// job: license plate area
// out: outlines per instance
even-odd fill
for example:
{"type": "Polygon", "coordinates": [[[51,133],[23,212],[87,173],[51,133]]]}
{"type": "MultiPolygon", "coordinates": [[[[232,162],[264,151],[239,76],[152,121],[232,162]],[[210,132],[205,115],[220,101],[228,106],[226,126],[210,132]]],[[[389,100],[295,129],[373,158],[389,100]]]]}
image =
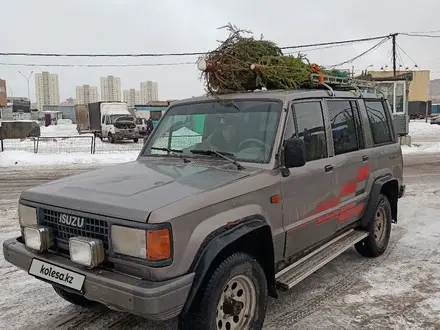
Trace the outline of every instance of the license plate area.
{"type": "Polygon", "coordinates": [[[29,274],[38,278],[46,281],[64,286],[77,291],[81,292],[85,281],[85,275],[80,274],[72,271],[38,259],[34,258],[32,261],[28,271],[29,274]]]}

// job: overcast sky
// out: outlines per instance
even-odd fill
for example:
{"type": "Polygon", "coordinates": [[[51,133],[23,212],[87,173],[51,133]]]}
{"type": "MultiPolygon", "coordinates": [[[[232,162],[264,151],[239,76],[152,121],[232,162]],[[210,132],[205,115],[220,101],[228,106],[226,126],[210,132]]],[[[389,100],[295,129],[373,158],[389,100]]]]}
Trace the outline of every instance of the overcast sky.
{"type": "MultiPolygon", "coordinates": [[[[374,0],[359,2],[344,0],[316,0],[312,1],[278,0],[269,1],[253,0],[223,0],[219,1],[183,0],[0,0],[1,22],[1,52],[106,53],[145,53],[206,51],[216,47],[217,41],[225,38],[228,33],[217,28],[230,22],[240,27],[252,30],[257,37],[261,34],[282,46],[323,42],[385,35],[394,32],[411,32],[440,30],[439,12],[440,4],[439,0],[374,0]]],[[[112,75],[121,77],[123,89],[138,88],[141,81],[151,80],[159,82],[159,99],[177,99],[202,94],[203,88],[196,65],[143,67],[93,68],[28,67],[0,65],[0,78],[7,80],[8,94],[12,91],[14,96],[27,96],[27,82],[18,72],[19,69],[25,76],[33,72],[47,71],[59,74],[61,101],[69,97],[75,97],[75,86],[85,84],[97,86],[100,93],[100,76],[112,75]]],[[[440,78],[440,38],[419,38],[399,36],[398,43],[411,59],[401,51],[403,65],[413,68],[415,62],[423,69],[429,69],[433,78],[440,78]]],[[[73,64],[121,64],[195,62],[195,57],[137,58],[37,58],[0,56],[0,63],[73,64]]],[[[323,65],[331,65],[342,62],[355,56],[374,45],[377,41],[329,49],[305,51],[311,61],[323,65]]],[[[375,70],[387,64],[391,67],[391,42],[387,42],[374,52],[354,62],[355,69],[359,71],[373,63],[375,70]]],[[[35,83],[31,77],[31,99],[35,100],[35,83]]]]}

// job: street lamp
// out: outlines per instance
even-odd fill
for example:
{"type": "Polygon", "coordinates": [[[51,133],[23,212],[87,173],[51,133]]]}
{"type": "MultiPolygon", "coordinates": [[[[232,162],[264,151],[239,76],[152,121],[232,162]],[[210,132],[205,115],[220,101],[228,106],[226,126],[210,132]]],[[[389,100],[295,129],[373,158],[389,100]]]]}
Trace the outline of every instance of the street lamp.
{"type": "Polygon", "coordinates": [[[28,74],[30,75],[26,77],[22,72],[18,70],[18,71],[27,81],[28,97],[29,101],[31,101],[30,96],[30,84],[29,86],[30,79],[33,73],[33,72],[32,70],[30,74],[28,74]]]}
{"type": "Polygon", "coordinates": [[[372,64],[368,65],[365,69],[366,74],[368,70],[368,68],[369,68],[374,66],[375,65],[372,64]]]}

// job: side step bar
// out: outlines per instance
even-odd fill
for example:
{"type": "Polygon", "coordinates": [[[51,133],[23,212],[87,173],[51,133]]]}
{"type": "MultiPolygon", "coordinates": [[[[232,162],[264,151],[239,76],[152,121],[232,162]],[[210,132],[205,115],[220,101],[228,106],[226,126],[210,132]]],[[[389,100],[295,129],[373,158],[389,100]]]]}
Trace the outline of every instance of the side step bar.
{"type": "Polygon", "coordinates": [[[347,250],[354,245],[368,236],[367,232],[351,229],[302,258],[279,272],[275,275],[277,288],[283,291],[287,291],[307,277],[312,274],[347,250]]]}

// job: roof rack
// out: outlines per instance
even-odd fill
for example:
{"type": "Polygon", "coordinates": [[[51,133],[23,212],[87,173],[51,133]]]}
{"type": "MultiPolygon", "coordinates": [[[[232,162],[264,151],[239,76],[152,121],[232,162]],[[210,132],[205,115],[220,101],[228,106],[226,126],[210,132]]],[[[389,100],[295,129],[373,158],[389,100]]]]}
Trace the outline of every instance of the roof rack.
{"type": "Polygon", "coordinates": [[[319,85],[326,85],[331,86],[334,88],[340,87],[345,89],[348,88],[352,88],[357,90],[364,89],[377,89],[377,83],[373,81],[370,81],[334,75],[314,73],[311,76],[312,83],[319,85]]]}

